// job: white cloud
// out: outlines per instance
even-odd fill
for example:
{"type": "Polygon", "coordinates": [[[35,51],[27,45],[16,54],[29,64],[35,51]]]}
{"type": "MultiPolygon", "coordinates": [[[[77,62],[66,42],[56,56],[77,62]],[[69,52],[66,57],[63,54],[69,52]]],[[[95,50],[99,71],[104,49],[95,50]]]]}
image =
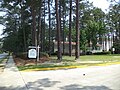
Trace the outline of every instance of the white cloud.
{"type": "Polygon", "coordinates": [[[108,10],[110,3],[106,0],[89,0],[89,1],[94,3],[92,4],[96,7],[101,8],[105,13],[107,8],[108,10]]]}
{"type": "Polygon", "coordinates": [[[4,26],[0,24],[0,38],[4,37],[1,35],[3,32],[3,30],[4,26]]]}

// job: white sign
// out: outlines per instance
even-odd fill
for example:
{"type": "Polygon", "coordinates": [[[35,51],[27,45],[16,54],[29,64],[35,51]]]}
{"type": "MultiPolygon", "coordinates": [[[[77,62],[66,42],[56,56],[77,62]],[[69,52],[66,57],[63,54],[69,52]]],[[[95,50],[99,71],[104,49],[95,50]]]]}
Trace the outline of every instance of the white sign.
{"type": "Polygon", "coordinates": [[[28,52],[28,57],[31,58],[36,58],[37,57],[37,53],[36,49],[30,49],[28,52]]]}
{"type": "Polygon", "coordinates": [[[113,48],[113,51],[115,51],[115,48],[113,48]]]}

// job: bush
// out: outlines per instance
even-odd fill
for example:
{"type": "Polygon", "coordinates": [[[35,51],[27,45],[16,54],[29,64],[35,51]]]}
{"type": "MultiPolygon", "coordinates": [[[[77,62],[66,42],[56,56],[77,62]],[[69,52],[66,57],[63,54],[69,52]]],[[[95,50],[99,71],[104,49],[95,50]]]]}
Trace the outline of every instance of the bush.
{"type": "Polygon", "coordinates": [[[86,55],[92,55],[92,52],[88,51],[87,50],[86,55]]]}
{"type": "Polygon", "coordinates": [[[93,54],[95,55],[102,55],[111,54],[111,52],[109,51],[106,51],[102,52],[97,52],[93,54]]]}
{"type": "Polygon", "coordinates": [[[40,63],[44,63],[45,61],[49,61],[50,59],[48,53],[44,52],[40,52],[40,63]]]}
{"type": "Polygon", "coordinates": [[[116,42],[116,44],[115,42],[113,47],[115,48],[115,52],[116,54],[120,54],[120,43],[116,42]]]}
{"type": "Polygon", "coordinates": [[[0,54],[3,53],[0,49],[0,54]]]}
{"type": "Polygon", "coordinates": [[[27,54],[27,52],[22,52],[20,53],[16,53],[14,54],[16,58],[17,57],[23,59],[28,59],[27,54]]]}
{"type": "Polygon", "coordinates": [[[46,57],[49,58],[49,57],[48,53],[44,52],[40,52],[40,56],[42,57],[46,57]]]}

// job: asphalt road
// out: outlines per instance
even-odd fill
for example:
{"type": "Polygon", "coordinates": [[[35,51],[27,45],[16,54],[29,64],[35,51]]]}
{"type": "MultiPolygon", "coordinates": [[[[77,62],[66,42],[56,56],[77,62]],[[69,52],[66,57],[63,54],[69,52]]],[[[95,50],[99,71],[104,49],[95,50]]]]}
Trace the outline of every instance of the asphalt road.
{"type": "Polygon", "coordinates": [[[29,89],[30,90],[120,90],[120,65],[110,65],[112,66],[95,67],[82,68],[78,69],[61,70],[47,71],[29,72],[21,72],[21,73],[26,84],[29,89]]]}
{"type": "Polygon", "coordinates": [[[45,71],[23,72],[19,72],[13,61],[12,57],[11,55],[6,65],[4,72],[0,74],[0,90],[120,90],[120,65],[117,65],[93,67],[82,68],[63,70],[57,70],[45,71]]]}
{"type": "Polygon", "coordinates": [[[1,59],[8,55],[8,53],[4,53],[0,54],[0,59],[1,59]]]}

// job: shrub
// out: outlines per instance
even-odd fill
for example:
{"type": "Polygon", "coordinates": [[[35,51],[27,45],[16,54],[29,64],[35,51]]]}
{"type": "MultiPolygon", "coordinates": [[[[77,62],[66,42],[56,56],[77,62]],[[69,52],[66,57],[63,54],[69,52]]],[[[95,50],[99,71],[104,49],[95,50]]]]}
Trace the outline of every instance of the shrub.
{"type": "Polygon", "coordinates": [[[23,59],[27,59],[28,57],[27,56],[27,52],[23,52],[19,53],[16,53],[14,54],[16,58],[17,57],[23,59]]]}
{"type": "Polygon", "coordinates": [[[120,43],[116,42],[115,42],[113,47],[115,48],[115,52],[116,54],[120,54],[120,43]]]}
{"type": "Polygon", "coordinates": [[[49,58],[49,57],[48,53],[44,52],[40,52],[40,56],[42,57],[46,57],[49,58]]]}
{"type": "Polygon", "coordinates": [[[111,54],[111,52],[109,51],[106,51],[102,52],[97,52],[93,54],[95,55],[102,55],[111,54]]]}
{"type": "Polygon", "coordinates": [[[92,55],[92,52],[88,51],[87,50],[86,55],[92,55]]]}

